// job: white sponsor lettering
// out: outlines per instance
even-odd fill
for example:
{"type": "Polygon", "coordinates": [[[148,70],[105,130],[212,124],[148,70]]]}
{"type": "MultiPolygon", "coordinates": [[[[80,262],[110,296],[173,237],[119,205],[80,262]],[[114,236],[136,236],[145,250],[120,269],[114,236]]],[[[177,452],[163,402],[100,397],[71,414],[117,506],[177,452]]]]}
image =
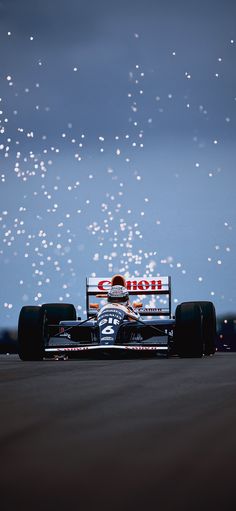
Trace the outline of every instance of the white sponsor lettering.
{"type": "Polygon", "coordinates": [[[104,318],[99,321],[99,327],[103,326],[105,324],[109,323],[111,326],[111,324],[118,325],[120,324],[120,320],[114,317],[110,317],[108,318],[104,318]]]}
{"type": "Polygon", "coordinates": [[[102,325],[107,323],[107,318],[102,319],[99,323],[99,327],[103,326],[102,325]]]}

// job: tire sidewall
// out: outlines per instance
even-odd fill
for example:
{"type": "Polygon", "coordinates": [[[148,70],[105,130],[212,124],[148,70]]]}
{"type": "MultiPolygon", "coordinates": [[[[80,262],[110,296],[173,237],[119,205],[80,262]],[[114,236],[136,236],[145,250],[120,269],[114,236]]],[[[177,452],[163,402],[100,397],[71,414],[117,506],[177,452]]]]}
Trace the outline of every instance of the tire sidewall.
{"type": "Polygon", "coordinates": [[[44,354],[44,350],[47,333],[45,311],[41,307],[35,306],[24,306],[21,310],[19,317],[18,326],[18,349],[19,357],[23,360],[42,360],[44,354]]]}
{"type": "Polygon", "coordinates": [[[180,357],[202,357],[203,353],[203,344],[202,321],[201,307],[197,303],[193,302],[185,302],[178,305],[176,309],[176,313],[175,315],[176,319],[175,332],[175,350],[180,357]]]}

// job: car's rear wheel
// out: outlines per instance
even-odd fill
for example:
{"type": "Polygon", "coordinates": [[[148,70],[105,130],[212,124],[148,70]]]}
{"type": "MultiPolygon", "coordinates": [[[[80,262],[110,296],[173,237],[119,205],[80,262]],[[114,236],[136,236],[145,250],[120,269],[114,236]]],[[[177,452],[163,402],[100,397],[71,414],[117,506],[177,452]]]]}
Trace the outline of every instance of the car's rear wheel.
{"type": "Polygon", "coordinates": [[[202,321],[203,335],[204,355],[212,355],[215,353],[216,335],[216,315],[215,308],[213,303],[209,301],[198,301],[194,303],[199,305],[201,309],[202,313],[202,321]]]}
{"type": "Polygon", "coordinates": [[[202,357],[203,353],[203,339],[202,318],[202,314],[200,306],[197,302],[185,302],[177,305],[175,317],[176,318],[175,333],[174,337],[175,341],[175,352],[181,357],[202,357]]]}
{"type": "Polygon", "coordinates": [[[59,332],[58,327],[59,321],[76,320],[77,316],[76,315],[76,310],[73,304],[57,303],[47,303],[42,305],[42,309],[46,312],[46,316],[48,325],[55,325],[55,327],[50,327],[49,330],[50,336],[56,335],[59,332]]]}
{"type": "Polygon", "coordinates": [[[45,343],[47,336],[47,332],[45,320],[45,311],[41,307],[37,306],[24,306],[21,310],[19,317],[18,326],[18,350],[19,356],[23,361],[32,360],[42,360],[44,355],[44,349],[45,343]]]}

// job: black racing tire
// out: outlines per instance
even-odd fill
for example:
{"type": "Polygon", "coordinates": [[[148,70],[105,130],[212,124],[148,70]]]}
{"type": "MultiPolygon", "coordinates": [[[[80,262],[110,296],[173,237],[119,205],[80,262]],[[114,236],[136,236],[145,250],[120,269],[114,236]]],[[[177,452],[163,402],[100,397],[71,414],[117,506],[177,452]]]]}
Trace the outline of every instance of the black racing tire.
{"type": "Polygon", "coordinates": [[[175,316],[176,320],[174,337],[175,349],[176,353],[181,357],[203,357],[203,339],[202,318],[202,314],[200,306],[195,302],[185,302],[177,305],[175,316]]]}
{"type": "Polygon", "coordinates": [[[41,307],[37,306],[23,306],[20,312],[18,324],[18,353],[21,360],[25,361],[42,360],[44,355],[44,348],[47,336],[47,332],[45,320],[45,311],[41,307]]]}
{"type": "Polygon", "coordinates": [[[204,355],[214,355],[216,348],[216,313],[215,308],[213,303],[209,301],[198,301],[194,303],[199,305],[202,311],[203,321],[202,325],[203,329],[203,335],[204,355]]]}
{"type": "Polygon", "coordinates": [[[60,321],[75,320],[77,319],[76,310],[73,304],[59,303],[47,303],[42,305],[42,310],[46,311],[47,325],[55,325],[55,328],[49,328],[50,336],[56,335],[59,331],[58,329],[58,325],[60,321]]]}

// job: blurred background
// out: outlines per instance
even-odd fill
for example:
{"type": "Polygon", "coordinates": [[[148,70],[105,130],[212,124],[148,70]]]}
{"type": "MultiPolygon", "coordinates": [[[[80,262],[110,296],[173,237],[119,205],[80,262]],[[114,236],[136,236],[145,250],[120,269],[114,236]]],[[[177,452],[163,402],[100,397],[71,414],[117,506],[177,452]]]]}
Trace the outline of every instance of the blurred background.
{"type": "Polygon", "coordinates": [[[230,0],[199,1],[185,0],[108,1],[74,0],[52,2],[33,0],[0,0],[0,46],[1,60],[0,83],[0,251],[1,273],[0,326],[6,331],[16,329],[20,308],[24,305],[58,301],[74,303],[80,315],[84,314],[86,276],[108,276],[120,271],[128,277],[141,276],[172,275],[173,310],[178,302],[192,299],[213,301],[222,324],[232,317],[232,328],[235,334],[236,289],[235,236],[236,143],[236,4],[230,0]]]}

